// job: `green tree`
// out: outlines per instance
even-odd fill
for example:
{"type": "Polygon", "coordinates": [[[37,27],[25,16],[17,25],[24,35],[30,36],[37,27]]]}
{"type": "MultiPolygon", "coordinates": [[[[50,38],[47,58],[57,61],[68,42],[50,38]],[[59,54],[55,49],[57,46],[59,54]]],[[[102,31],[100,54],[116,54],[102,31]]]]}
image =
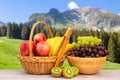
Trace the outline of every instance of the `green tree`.
{"type": "Polygon", "coordinates": [[[110,36],[108,44],[108,48],[109,54],[107,58],[108,60],[112,62],[116,62],[116,57],[115,52],[116,54],[117,41],[117,37],[116,33],[110,33],[110,36]]]}
{"type": "Polygon", "coordinates": [[[6,36],[6,32],[7,30],[6,25],[5,27],[4,25],[0,27],[0,36],[6,36]]]}
{"type": "Polygon", "coordinates": [[[7,23],[7,37],[9,38],[13,38],[12,33],[12,24],[11,23],[7,23]]]}
{"type": "Polygon", "coordinates": [[[20,23],[19,26],[19,32],[20,30],[19,35],[20,35],[19,37],[21,40],[21,34],[22,28],[24,24],[22,23],[20,23]]]}
{"type": "Polygon", "coordinates": [[[99,35],[100,33],[99,38],[102,39],[103,42],[106,48],[108,47],[109,36],[107,32],[103,31],[100,31],[99,35]]]}
{"type": "Polygon", "coordinates": [[[120,33],[118,33],[118,37],[116,50],[115,56],[116,58],[116,62],[119,63],[120,63],[120,33]]]}
{"type": "Polygon", "coordinates": [[[20,38],[20,29],[17,23],[13,22],[12,27],[12,32],[13,38],[20,38]]]}
{"type": "Polygon", "coordinates": [[[24,24],[23,25],[21,29],[21,39],[26,40],[30,39],[29,38],[30,32],[30,27],[28,25],[24,24]]]}
{"type": "Polygon", "coordinates": [[[98,31],[94,31],[94,36],[99,38],[100,36],[100,31],[96,30],[98,31]]]}

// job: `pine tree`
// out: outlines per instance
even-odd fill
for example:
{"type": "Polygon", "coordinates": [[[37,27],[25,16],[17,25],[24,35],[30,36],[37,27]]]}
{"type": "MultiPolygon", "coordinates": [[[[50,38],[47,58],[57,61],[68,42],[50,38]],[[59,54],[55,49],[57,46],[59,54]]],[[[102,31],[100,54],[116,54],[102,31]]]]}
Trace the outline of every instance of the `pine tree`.
{"type": "Polygon", "coordinates": [[[24,24],[23,25],[21,29],[21,38],[25,40],[28,40],[29,39],[30,31],[30,27],[28,25],[24,24]]]}
{"type": "Polygon", "coordinates": [[[6,36],[6,32],[7,30],[6,25],[5,27],[4,25],[0,27],[0,36],[6,36]]]}
{"type": "Polygon", "coordinates": [[[110,36],[108,44],[108,48],[109,54],[107,58],[108,60],[112,62],[116,62],[116,57],[115,52],[116,54],[117,41],[117,37],[116,33],[110,33],[110,36]]]}
{"type": "Polygon", "coordinates": [[[71,36],[72,40],[70,40],[70,43],[75,42],[77,41],[76,37],[77,39],[77,31],[73,31],[71,36]]]}
{"type": "Polygon", "coordinates": [[[103,31],[102,31],[98,34],[100,34],[99,37],[101,40],[102,38],[102,41],[107,49],[108,46],[109,36],[107,32],[103,31]]]}
{"type": "Polygon", "coordinates": [[[20,36],[19,37],[21,40],[21,33],[23,25],[23,23],[20,23],[19,26],[19,32],[20,30],[19,34],[20,36]]]}
{"type": "Polygon", "coordinates": [[[120,33],[118,33],[118,38],[117,43],[116,54],[115,52],[116,62],[119,63],[120,63],[120,33]]]}
{"type": "Polygon", "coordinates": [[[89,36],[94,36],[94,31],[92,30],[89,31],[89,36]]]}
{"type": "Polygon", "coordinates": [[[12,27],[12,32],[13,38],[15,38],[19,39],[20,37],[20,29],[17,23],[13,22],[12,27]]]}
{"type": "Polygon", "coordinates": [[[13,38],[12,33],[12,24],[11,23],[7,23],[7,37],[9,38],[13,38]]]}
{"type": "Polygon", "coordinates": [[[100,31],[96,30],[98,31],[94,31],[94,36],[99,38],[100,36],[100,31]]]}

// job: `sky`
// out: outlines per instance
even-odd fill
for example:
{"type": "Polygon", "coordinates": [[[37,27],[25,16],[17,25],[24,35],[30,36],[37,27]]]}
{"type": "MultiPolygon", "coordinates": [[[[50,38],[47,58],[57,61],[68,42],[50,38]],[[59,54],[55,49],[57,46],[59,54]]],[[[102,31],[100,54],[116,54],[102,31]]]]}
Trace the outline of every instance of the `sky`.
{"type": "Polygon", "coordinates": [[[23,23],[28,21],[29,16],[34,13],[47,13],[51,8],[55,8],[59,10],[61,12],[63,12],[70,9],[81,8],[88,6],[92,7],[93,8],[98,8],[106,10],[115,14],[120,14],[120,0],[0,0],[0,21],[4,22],[5,23],[10,22],[14,22],[19,23],[23,22],[23,23]]]}

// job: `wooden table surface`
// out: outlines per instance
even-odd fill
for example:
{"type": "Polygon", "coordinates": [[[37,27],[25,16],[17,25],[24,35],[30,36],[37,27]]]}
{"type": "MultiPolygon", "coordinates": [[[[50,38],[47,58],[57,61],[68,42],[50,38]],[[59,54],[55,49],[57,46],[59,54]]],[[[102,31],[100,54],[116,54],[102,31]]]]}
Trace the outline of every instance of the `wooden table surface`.
{"type": "MultiPolygon", "coordinates": [[[[64,80],[65,79],[66,80],[66,78],[63,77],[59,78],[54,78],[50,75],[34,75],[26,73],[24,70],[0,70],[0,80],[64,80]]],[[[120,70],[102,70],[97,73],[93,75],[83,75],[79,74],[78,76],[74,77],[71,79],[68,80],[120,80],[120,70]]]]}

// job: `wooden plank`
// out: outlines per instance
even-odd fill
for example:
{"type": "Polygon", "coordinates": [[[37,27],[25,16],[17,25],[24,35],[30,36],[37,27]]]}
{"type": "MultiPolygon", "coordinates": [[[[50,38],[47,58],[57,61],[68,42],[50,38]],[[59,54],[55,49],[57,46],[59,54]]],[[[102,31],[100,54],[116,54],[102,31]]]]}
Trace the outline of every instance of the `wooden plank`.
{"type": "MultiPolygon", "coordinates": [[[[47,79],[52,80],[56,80],[57,79],[62,80],[67,78],[60,77],[62,78],[54,78],[50,75],[35,75],[29,74],[23,70],[0,70],[0,80],[49,80],[47,79]]],[[[102,70],[97,73],[93,75],[83,75],[79,74],[78,76],[72,78],[71,80],[120,80],[120,70],[102,70]]]]}

